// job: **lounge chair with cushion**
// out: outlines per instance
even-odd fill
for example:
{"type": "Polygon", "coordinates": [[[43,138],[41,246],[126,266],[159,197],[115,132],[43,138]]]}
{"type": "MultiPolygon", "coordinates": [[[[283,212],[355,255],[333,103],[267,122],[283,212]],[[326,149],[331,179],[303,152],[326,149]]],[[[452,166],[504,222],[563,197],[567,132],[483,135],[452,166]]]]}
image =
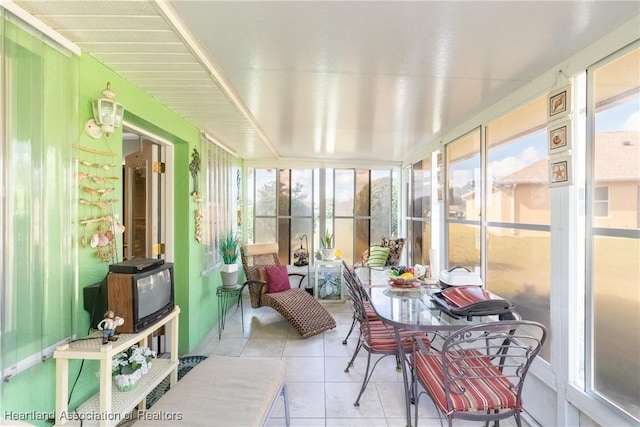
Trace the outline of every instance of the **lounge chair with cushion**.
{"type": "MultiPolygon", "coordinates": [[[[335,319],[331,315],[314,297],[301,287],[302,276],[298,282],[298,287],[291,288],[286,265],[281,265],[278,256],[278,243],[259,243],[241,246],[241,258],[247,281],[252,307],[257,308],[264,306],[271,307],[283,315],[302,337],[306,338],[336,327],[335,319]]],[[[293,273],[291,275],[301,275],[293,273]]]]}

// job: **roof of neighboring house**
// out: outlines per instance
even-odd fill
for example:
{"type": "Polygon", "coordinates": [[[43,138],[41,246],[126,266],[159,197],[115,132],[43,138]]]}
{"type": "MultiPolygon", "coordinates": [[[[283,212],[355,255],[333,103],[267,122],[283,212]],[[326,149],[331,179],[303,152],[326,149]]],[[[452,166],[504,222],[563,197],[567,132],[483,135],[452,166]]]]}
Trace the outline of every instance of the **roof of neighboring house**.
{"type": "MultiPolygon", "coordinates": [[[[616,132],[601,133],[596,135],[596,180],[601,181],[640,180],[640,146],[640,131],[621,131],[616,132]]],[[[496,181],[496,185],[515,183],[533,183],[548,182],[548,157],[537,161],[496,181]]]]}

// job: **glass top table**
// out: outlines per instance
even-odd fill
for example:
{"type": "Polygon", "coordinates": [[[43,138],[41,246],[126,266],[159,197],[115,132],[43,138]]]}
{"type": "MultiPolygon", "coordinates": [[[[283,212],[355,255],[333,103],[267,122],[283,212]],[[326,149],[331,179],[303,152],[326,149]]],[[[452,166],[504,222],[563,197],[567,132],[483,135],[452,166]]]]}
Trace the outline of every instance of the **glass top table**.
{"type": "Polygon", "coordinates": [[[404,288],[394,287],[389,285],[387,270],[367,267],[359,267],[355,271],[367,292],[371,303],[378,316],[384,321],[394,326],[405,329],[420,330],[428,332],[453,330],[473,324],[514,318],[515,314],[491,315],[462,317],[449,315],[444,308],[436,303],[431,295],[442,290],[435,281],[428,285],[412,288],[404,288]]]}

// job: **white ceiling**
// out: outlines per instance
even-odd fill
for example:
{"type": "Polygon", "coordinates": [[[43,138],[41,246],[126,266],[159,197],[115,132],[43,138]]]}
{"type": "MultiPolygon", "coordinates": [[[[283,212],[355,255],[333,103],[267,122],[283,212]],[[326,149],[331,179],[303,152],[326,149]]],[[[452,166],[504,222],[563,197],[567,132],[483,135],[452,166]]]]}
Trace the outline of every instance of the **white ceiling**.
{"type": "Polygon", "coordinates": [[[424,1],[291,1],[122,1],[18,1],[14,2],[245,159],[343,160],[353,162],[400,162],[438,137],[563,61],[640,13],[640,1],[586,1],[554,2],[424,1]]]}

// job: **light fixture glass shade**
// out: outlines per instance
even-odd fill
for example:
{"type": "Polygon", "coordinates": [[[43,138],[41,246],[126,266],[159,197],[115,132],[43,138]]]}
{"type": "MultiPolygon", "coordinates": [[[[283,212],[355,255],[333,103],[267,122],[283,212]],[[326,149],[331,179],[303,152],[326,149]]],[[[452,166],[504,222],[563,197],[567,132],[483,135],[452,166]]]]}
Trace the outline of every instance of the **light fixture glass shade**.
{"type": "Polygon", "coordinates": [[[94,119],[98,125],[102,128],[103,132],[109,134],[113,133],[115,129],[121,125],[124,113],[124,109],[123,105],[116,102],[115,100],[107,98],[101,98],[93,101],[93,111],[94,119]]]}
{"type": "Polygon", "coordinates": [[[107,88],[102,93],[104,97],[93,101],[92,105],[95,124],[99,126],[102,132],[108,135],[114,132],[116,128],[122,124],[124,113],[124,106],[121,104],[115,101],[115,93],[110,90],[110,83],[107,83],[107,88]]]}

